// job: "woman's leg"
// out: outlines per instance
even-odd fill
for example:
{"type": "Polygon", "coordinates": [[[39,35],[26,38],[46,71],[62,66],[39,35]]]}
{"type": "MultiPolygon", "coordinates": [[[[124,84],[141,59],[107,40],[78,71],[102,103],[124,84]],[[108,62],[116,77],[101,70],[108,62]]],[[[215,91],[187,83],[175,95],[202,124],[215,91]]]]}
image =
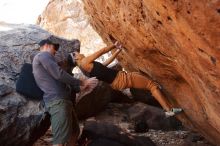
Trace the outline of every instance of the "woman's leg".
{"type": "Polygon", "coordinates": [[[165,112],[165,114],[167,117],[176,115],[177,114],[182,112],[183,110],[180,108],[172,108],[171,104],[169,103],[164,95],[161,91],[159,85],[159,84],[144,76],[143,76],[136,72],[127,73],[122,71],[120,71],[117,75],[114,81],[112,82],[111,87],[116,90],[121,90],[127,88],[135,88],[139,89],[150,90],[152,94],[155,98],[162,106],[167,112],[165,112]]]}
{"type": "Polygon", "coordinates": [[[168,111],[172,109],[171,105],[167,100],[163,93],[162,93],[160,89],[159,84],[150,79],[146,77],[141,75],[141,74],[134,72],[126,74],[130,77],[127,78],[131,80],[130,84],[128,84],[128,88],[130,88],[145,89],[150,90],[152,94],[156,99],[162,106],[166,111],[168,111]]]}

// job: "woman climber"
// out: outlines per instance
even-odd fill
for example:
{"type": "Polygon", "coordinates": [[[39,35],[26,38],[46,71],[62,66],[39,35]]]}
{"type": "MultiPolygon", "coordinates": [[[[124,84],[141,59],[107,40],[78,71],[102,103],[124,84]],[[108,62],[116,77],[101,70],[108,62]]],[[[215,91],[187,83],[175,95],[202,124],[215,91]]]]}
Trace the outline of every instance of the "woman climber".
{"type": "Polygon", "coordinates": [[[128,72],[115,70],[107,67],[116,57],[120,52],[122,49],[122,45],[118,42],[116,42],[116,43],[110,46],[105,47],[90,55],[86,57],[78,52],[75,52],[71,53],[72,59],[75,64],[80,68],[85,75],[91,77],[95,77],[100,80],[109,83],[113,89],[117,90],[121,90],[127,88],[135,88],[139,89],[150,90],[152,94],[160,104],[164,107],[167,112],[165,112],[167,117],[168,116],[172,116],[181,112],[183,110],[180,108],[172,108],[160,90],[160,85],[149,78],[142,75],[137,72],[128,72]],[[94,61],[102,55],[114,49],[114,48],[118,48],[117,49],[110,58],[105,61],[104,63],[100,63],[96,61],[94,61]]]}

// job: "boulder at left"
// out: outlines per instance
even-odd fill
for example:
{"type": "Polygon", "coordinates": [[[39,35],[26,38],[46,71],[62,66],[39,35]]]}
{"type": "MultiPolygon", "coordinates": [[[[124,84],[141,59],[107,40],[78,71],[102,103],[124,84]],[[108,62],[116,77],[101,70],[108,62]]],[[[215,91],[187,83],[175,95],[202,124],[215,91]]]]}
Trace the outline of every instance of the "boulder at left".
{"type": "Polygon", "coordinates": [[[15,92],[15,83],[18,78],[20,70],[23,64],[31,62],[30,56],[37,52],[39,46],[37,44],[40,40],[50,36],[49,33],[35,26],[30,26],[14,25],[4,24],[3,27],[7,27],[9,29],[6,31],[0,31],[0,145],[4,146],[17,145],[30,145],[40,136],[47,130],[50,124],[49,121],[49,117],[47,116],[44,117],[44,113],[43,109],[40,109],[40,102],[29,99],[22,96],[15,92]]]}
{"type": "MultiPolygon", "coordinates": [[[[31,63],[31,59],[38,51],[38,42],[43,39],[50,37],[54,41],[60,44],[60,48],[56,56],[56,60],[64,59],[68,52],[74,51],[77,47],[78,40],[68,40],[56,37],[36,26],[32,25],[20,25],[2,24],[0,23],[1,28],[3,27],[8,28],[3,31],[0,30],[0,146],[27,146],[31,145],[49,128],[50,124],[49,116],[44,114],[44,110],[41,105],[41,101],[34,100],[28,97],[25,97],[19,94],[15,90],[15,84],[17,79],[18,79],[21,68],[24,63],[31,63]]],[[[105,94],[99,95],[103,97],[105,96],[111,98],[105,94]]],[[[106,100],[107,103],[111,100],[106,100]]]]}

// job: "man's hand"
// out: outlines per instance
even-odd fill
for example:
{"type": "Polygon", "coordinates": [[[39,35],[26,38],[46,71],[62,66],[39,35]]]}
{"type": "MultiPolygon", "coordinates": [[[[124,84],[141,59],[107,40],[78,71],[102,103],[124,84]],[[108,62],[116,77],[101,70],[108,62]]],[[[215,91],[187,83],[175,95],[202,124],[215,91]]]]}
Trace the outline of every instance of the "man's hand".
{"type": "Polygon", "coordinates": [[[96,77],[93,77],[88,79],[82,80],[82,85],[80,86],[81,92],[85,92],[87,94],[91,92],[97,85],[98,83],[98,79],[97,81],[96,77]]]}

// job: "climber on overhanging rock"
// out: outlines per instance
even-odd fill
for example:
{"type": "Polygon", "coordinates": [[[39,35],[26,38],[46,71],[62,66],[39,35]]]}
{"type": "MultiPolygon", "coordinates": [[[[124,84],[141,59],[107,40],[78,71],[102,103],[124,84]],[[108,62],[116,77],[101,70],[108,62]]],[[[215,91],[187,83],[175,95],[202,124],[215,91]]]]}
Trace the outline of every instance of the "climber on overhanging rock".
{"type": "Polygon", "coordinates": [[[122,45],[118,42],[117,41],[112,45],[104,48],[86,57],[78,52],[75,52],[71,53],[72,59],[72,60],[82,71],[85,75],[91,77],[95,77],[100,80],[109,83],[113,89],[117,90],[121,90],[127,88],[135,88],[139,89],[150,90],[152,94],[165,109],[168,112],[165,112],[166,116],[172,116],[182,112],[182,108],[172,108],[161,91],[160,92],[161,87],[160,85],[149,78],[142,75],[137,72],[131,72],[119,71],[106,67],[108,65],[113,61],[120,52],[122,49],[122,45]],[[117,49],[113,55],[107,60],[103,63],[101,63],[94,61],[96,59],[102,55],[114,49],[114,48],[118,48],[117,49]]]}

